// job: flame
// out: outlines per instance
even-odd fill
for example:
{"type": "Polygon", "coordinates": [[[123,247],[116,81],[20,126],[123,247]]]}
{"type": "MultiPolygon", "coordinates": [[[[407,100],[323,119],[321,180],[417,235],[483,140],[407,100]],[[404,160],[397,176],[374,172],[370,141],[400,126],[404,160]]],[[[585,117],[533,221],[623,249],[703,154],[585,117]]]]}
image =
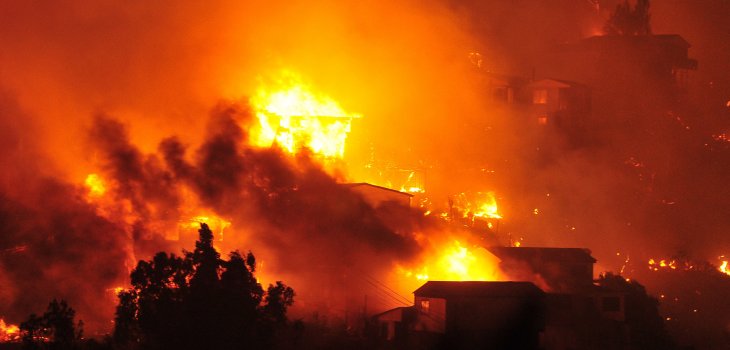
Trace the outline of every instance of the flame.
{"type": "Polygon", "coordinates": [[[19,341],[20,337],[20,330],[18,326],[11,324],[7,324],[4,319],[0,318],[0,343],[9,342],[14,342],[19,341]]]}
{"type": "Polygon", "coordinates": [[[495,194],[492,190],[487,192],[476,192],[473,196],[468,196],[464,193],[459,194],[454,205],[461,213],[464,218],[481,218],[502,219],[502,215],[500,213],[495,194]]]}
{"type": "Polygon", "coordinates": [[[97,198],[101,197],[105,194],[107,190],[106,185],[102,178],[96,173],[92,173],[87,175],[84,182],[85,185],[88,190],[88,196],[91,198],[97,198]]]}
{"type": "Polygon", "coordinates": [[[216,215],[211,213],[207,213],[200,215],[194,216],[179,222],[179,230],[193,234],[199,230],[201,223],[206,223],[214,234],[216,235],[218,241],[223,241],[224,235],[224,231],[228,228],[232,226],[232,222],[216,215]]]}
{"type": "Polygon", "coordinates": [[[260,147],[268,147],[275,144],[292,154],[296,153],[304,147],[316,154],[328,158],[343,158],[345,149],[345,142],[351,127],[351,120],[360,116],[343,111],[338,103],[326,95],[313,91],[311,87],[305,84],[297,74],[289,71],[282,71],[280,80],[270,86],[260,86],[251,99],[259,124],[251,129],[251,141],[253,145],[260,147]]]}
{"type": "Polygon", "coordinates": [[[718,266],[718,271],[730,276],[730,269],[728,266],[729,261],[727,260],[726,259],[724,255],[723,255],[718,258],[719,259],[721,260],[721,263],[719,267],[718,266]]]}
{"type": "Polygon", "coordinates": [[[676,270],[678,266],[677,260],[673,259],[662,259],[658,261],[652,258],[648,260],[649,269],[654,271],[658,271],[660,269],[667,269],[676,270]]]}
{"type": "Polygon", "coordinates": [[[455,239],[441,249],[426,257],[422,266],[415,269],[407,269],[402,266],[397,266],[397,271],[399,274],[409,278],[414,278],[419,281],[435,280],[454,281],[486,281],[501,280],[501,275],[497,267],[500,260],[485,249],[481,247],[472,247],[464,244],[459,240],[455,239]]]}

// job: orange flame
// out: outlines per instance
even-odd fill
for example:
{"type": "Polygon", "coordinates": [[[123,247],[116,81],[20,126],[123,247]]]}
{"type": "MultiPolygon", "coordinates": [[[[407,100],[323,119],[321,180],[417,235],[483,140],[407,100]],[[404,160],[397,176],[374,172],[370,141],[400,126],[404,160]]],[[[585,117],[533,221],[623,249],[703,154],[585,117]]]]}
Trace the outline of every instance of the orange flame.
{"type": "Polygon", "coordinates": [[[720,261],[721,259],[721,264],[718,268],[719,271],[725,274],[730,276],[730,269],[728,266],[729,261],[727,260],[722,260],[725,259],[725,255],[719,257],[720,261]]]}
{"type": "Polygon", "coordinates": [[[421,267],[414,270],[410,270],[398,265],[397,269],[398,273],[409,278],[414,278],[419,281],[435,280],[456,281],[484,281],[501,280],[501,275],[497,267],[500,260],[483,248],[471,246],[464,244],[460,241],[455,239],[443,248],[436,251],[425,258],[424,263],[421,267]]]}
{"type": "Polygon", "coordinates": [[[360,116],[343,111],[339,104],[328,96],[314,91],[302,81],[298,75],[289,71],[282,71],[280,79],[271,86],[261,86],[251,99],[259,124],[251,130],[251,141],[253,145],[261,147],[268,147],[275,144],[292,154],[306,148],[319,155],[328,158],[343,158],[345,149],[345,142],[351,127],[351,120],[360,116]]]}
{"type": "Polygon", "coordinates": [[[0,318],[0,343],[7,342],[14,342],[19,341],[20,337],[20,330],[18,326],[11,324],[7,324],[4,319],[0,318]]]}
{"type": "Polygon", "coordinates": [[[454,205],[461,213],[464,218],[481,218],[502,219],[502,215],[500,213],[495,194],[492,190],[487,192],[477,192],[469,197],[464,193],[459,194],[456,198],[454,205]]]}
{"type": "Polygon", "coordinates": [[[88,191],[88,196],[91,198],[97,198],[101,197],[105,194],[107,189],[104,181],[99,175],[95,173],[90,173],[92,174],[88,174],[84,182],[86,187],[88,191]]]}

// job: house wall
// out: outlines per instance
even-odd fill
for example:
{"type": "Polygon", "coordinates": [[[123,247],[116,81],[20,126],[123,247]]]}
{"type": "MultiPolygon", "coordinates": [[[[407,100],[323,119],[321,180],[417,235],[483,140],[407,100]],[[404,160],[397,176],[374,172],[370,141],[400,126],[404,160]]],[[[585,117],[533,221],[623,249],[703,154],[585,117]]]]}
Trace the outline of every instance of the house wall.
{"type": "Polygon", "coordinates": [[[542,321],[539,301],[530,298],[516,297],[464,297],[448,299],[447,312],[447,330],[472,331],[498,331],[516,329],[528,330],[541,328],[542,321]]]}
{"type": "Polygon", "coordinates": [[[446,319],[447,315],[446,300],[442,298],[429,298],[416,296],[414,301],[418,314],[416,325],[414,326],[414,330],[419,331],[423,331],[439,333],[444,333],[446,329],[446,319]],[[427,303],[428,307],[424,307],[427,303]]]}

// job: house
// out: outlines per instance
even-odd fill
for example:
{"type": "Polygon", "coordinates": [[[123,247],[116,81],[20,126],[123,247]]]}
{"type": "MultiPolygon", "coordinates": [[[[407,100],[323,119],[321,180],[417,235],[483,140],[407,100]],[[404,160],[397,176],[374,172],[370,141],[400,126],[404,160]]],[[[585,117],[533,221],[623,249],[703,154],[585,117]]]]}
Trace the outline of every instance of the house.
{"type": "Polygon", "coordinates": [[[545,330],[542,335],[541,343],[543,348],[556,350],[590,348],[594,349],[623,349],[628,343],[628,331],[625,322],[625,293],[594,285],[593,266],[596,260],[588,249],[576,248],[516,247],[492,247],[488,250],[501,259],[500,268],[513,279],[533,282],[547,293],[545,301],[545,330]]]}
{"type": "Polygon", "coordinates": [[[504,349],[539,349],[540,333],[544,328],[544,292],[530,282],[438,281],[428,281],[414,292],[414,305],[409,312],[401,307],[375,316],[376,320],[384,330],[394,329],[394,333],[384,332],[386,336],[394,335],[392,339],[415,348],[481,349],[485,348],[504,349]],[[407,329],[405,336],[409,338],[405,340],[397,338],[399,327],[407,329]]]}
{"type": "Polygon", "coordinates": [[[500,267],[503,271],[517,280],[530,281],[549,292],[558,293],[576,293],[590,290],[594,287],[593,282],[593,265],[597,260],[591,256],[590,250],[579,248],[516,247],[506,247],[496,246],[487,249],[501,260],[500,267]]]}
{"type": "Polygon", "coordinates": [[[492,101],[509,105],[518,104],[522,102],[520,98],[522,89],[526,85],[528,81],[526,78],[488,72],[481,72],[481,82],[486,94],[492,101]]]}
{"type": "Polygon", "coordinates": [[[409,193],[399,191],[367,183],[349,183],[344,185],[354,192],[358,194],[370,205],[375,208],[384,204],[385,203],[394,203],[402,206],[409,207],[411,199],[413,195],[409,193]]]}
{"type": "Polygon", "coordinates": [[[591,111],[591,92],[587,86],[574,82],[555,79],[541,79],[525,85],[523,90],[529,105],[530,118],[540,125],[551,125],[568,130],[577,130],[583,127],[591,111]]]}

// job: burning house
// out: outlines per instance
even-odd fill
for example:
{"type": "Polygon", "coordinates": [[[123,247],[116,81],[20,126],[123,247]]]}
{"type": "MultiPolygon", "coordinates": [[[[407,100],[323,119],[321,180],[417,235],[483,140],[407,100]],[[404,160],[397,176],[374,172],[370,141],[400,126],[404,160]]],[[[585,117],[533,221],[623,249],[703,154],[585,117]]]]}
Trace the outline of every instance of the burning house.
{"type": "Polygon", "coordinates": [[[374,316],[382,339],[403,346],[414,348],[443,344],[458,348],[563,349],[587,348],[596,349],[623,349],[629,342],[630,329],[625,318],[625,292],[595,284],[593,278],[593,265],[596,261],[587,249],[569,248],[515,247],[492,247],[488,250],[501,259],[500,266],[511,281],[429,281],[414,291],[414,305],[390,310],[374,316]]]}
{"type": "Polygon", "coordinates": [[[369,204],[374,208],[386,203],[391,203],[405,207],[409,207],[411,203],[412,194],[368,183],[352,183],[344,185],[354,192],[358,194],[369,204]]]}

